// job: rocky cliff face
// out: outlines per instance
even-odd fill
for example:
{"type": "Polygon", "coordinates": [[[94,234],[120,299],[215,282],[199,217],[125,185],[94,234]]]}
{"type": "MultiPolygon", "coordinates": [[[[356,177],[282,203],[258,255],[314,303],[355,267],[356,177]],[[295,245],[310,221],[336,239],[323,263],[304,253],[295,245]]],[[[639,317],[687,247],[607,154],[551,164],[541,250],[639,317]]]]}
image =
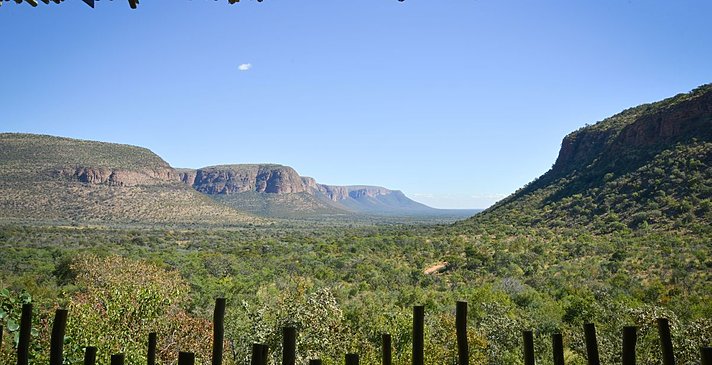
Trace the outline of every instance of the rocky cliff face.
{"type": "Polygon", "coordinates": [[[606,146],[612,134],[612,131],[582,131],[577,133],[573,133],[565,137],[562,142],[559,154],[552,170],[559,172],[565,171],[577,166],[585,166],[587,162],[591,161],[593,157],[601,153],[606,146]]]}
{"type": "Polygon", "coordinates": [[[310,177],[302,177],[302,182],[306,188],[306,189],[311,190],[319,190],[319,185],[314,178],[310,177]]]}
{"type": "Polygon", "coordinates": [[[77,180],[84,183],[91,184],[105,184],[111,186],[127,186],[150,185],[178,181],[178,175],[172,168],[158,168],[134,170],[113,169],[109,168],[79,167],[73,168],[62,168],[55,171],[54,174],[63,178],[77,180]]]}
{"type": "Polygon", "coordinates": [[[712,153],[712,83],[664,100],[631,108],[611,117],[573,132],[564,138],[559,155],[552,169],[476,217],[471,221],[517,222],[525,226],[574,227],[586,227],[598,232],[609,232],[623,228],[636,229],[645,225],[659,229],[675,229],[689,225],[709,226],[710,216],[698,211],[683,208],[710,199],[709,185],[712,180],[712,169],[708,168],[712,153]]]}
{"type": "Polygon", "coordinates": [[[350,198],[355,199],[370,197],[374,198],[380,196],[392,194],[394,191],[385,188],[373,186],[339,186],[319,184],[319,191],[329,198],[331,200],[336,202],[350,198]]]}
{"type": "Polygon", "coordinates": [[[643,115],[624,128],[612,144],[610,149],[619,151],[628,148],[639,148],[659,144],[673,143],[678,139],[688,136],[694,136],[698,138],[708,138],[712,133],[711,117],[712,113],[712,89],[696,98],[682,102],[674,106],[643,115]]]}
{"type": "Polygon", "coordinates": [[[197,175],[197,171],[196,170],[188,169],[176,169],[179,179],[181,182],[192,187],[195,181],[197,175]]]}
{"type": "Polygon", "coordinates": [[[206,194],[228,194],[252,191],[257,192],[279,194],[304,192],[307,190],[301,178],[293,168],[279,165],[225,165],[202,168],[195,171],[189,171],[183,170],[180,174],[181,181],[206,194]]]}
{"type": "Polygon", "coordinates": [[[0,133],[0,221],[5,220],[28,222],[88,222],[104,224],[152,224],[157,223],[226,225],[260,221],[255,217],[249,216],[225,205],[217,203],[196,191],[188,188],[179,181],[180,174],[159,156],[147,149],[135,146],[40,135],[9,133],[0,133]]]}
{"type": "Polygon", "coordinates": [[[178,169],[178,178],[184,183],[205,194],[231,194],[252,191],[260,193],[278,194],[307,193],[313,195],[322,194],[332,201],[336,202],[351,198],[356,199],[364,197],[374,197],[391,194],[395,191],[377,186],[342,186],[319,184],[313,177],[301,176],[292,168],[287,166],[271,165],[231,165],[207,167],[196,170],[178,169]]]}
{"type": "MultiPolygon", "coordinates": [[[[251,199],[250,204],[258,204],[254,200],[264,199],[263,205],[273,205],[277,195],[302,194],[301,199],[293,198],[291,209],[296,211],[304,209],[314,211],[352,213],[397,213],[430,212],[435,210],[409,199],[401,192],[375,186],[340,186],[320,184],[313,178],[300,176],[292,167],[270,164],[261,165],[229,165],[208,167],[195,170],[177,169],[180,181],[191,186],[198,191],[223,200],[230,194],[249,193],[265,193],[276,196],[251,196],[244,199],[251,199]],[[297,207],[299,201],[309,207],[297,207]]],[[[229,201],[235,203],[239,201],[233,199],[229,201]]]]}
{"type": "Polygon", "coordinates": [[[632,108],[590,127],[583,128],[566,136],[563,140],[557,160],[552,169],[555,174],[583,168],[598,158],[616,158],[617,154],[634,149],[643,149],[650,146],[668,144],[692,137],[708,140],[712,134],[710,116],[712,112],[712,86],[707,85],[687,94],[683,94],[664,101],[632,108]]]}
{"type": "Polygon", "coordinates": [[[391,194],[393,191],[382,187],[372,186],[341,186],[321,184],[317,183],[315,179],[310,177],[302,177],[302,181],[305,187],[310,194],[322,194],[330,200],[336,202],[351,198],[374,197],[391,194]]]}
{"type": "Polygon", "coordinates": [[[391,194],[395,191],[375,186],[340,186],[320,184],[312,177],[302,177],[291,167],[279,165],[265,165],[228,165],[202,168],[197,170],[178,169],[179,179],[186,184],[193,186],[196,190],[208,194],[226,194],[246,192],[254,192],[280,194],[299,193],[307,193],[313,195],[322,194],[330,200],[336,202],[351,198],[374,197],[391,194]]]}

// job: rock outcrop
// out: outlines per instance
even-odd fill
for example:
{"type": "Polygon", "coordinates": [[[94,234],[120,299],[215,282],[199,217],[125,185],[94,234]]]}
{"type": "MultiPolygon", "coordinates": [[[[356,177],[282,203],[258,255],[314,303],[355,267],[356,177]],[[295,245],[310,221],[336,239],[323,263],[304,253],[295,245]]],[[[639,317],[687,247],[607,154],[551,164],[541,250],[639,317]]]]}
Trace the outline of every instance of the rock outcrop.
{"type": "Polygon", "coordinates": [[[661,102],[643,105],[629,109],[597,124],[580,129],[568,135],[563,139],[558,157],[552,169],[553,173],[563,173],[586,166],[595,160],[610,159],[623,152],[633,149],[641,149],[655,145],[668,145],[692,137],[703,139],[710,139],[712,132],[710,125],[710,116],[712,112],[712,87],[704,86],[688,94],[683,94],[661,102]]]}
{"type": "Polygon", "coordinates": [[[636,229],[647,226],[663,230],[710,225],[710,217],[701,210],[686,208],[711,199],[709,187],[712,177],[708,162],[712,160],[712,83],[664,100],[627,109],[613,116],[570,133],[563,140],[557,160],[549,171],[472,219],[472,222],[495,221],[499,223],[516,222],[524,226],[583,227],[591,231],[607,233],[625,228],[636,229]]]}
{"type": "MultiPolygon", "coordinates": [[[[181,181],[200,192],[213,196],[223,196],[231,194],[247,193],[284,194],[306,194],[310,199],[300,199],[304,201],[310,201],[311,210],[320,210],[313,205],[321,205],[322,210],[332,212],[336,209],[343,212],[358,213],[413,213],[434,212],[434,209],[408,199],[402,192],[375,186],[340,186],[320,184],[313,178],[300,176],[293,168],[287,166],[272,164],[257,164],[241,165],[237,164],[207,167],[195,170],[183,169],[177,169],[181,181]]],[[[275,199],[264,197],[271,201],[275,199]]]]}
{"type": "Polygon", "coordinates": [[[194,172],[186,171],[181,172],[181,180],[201,192],[207,194],[231,194],[252,191],[262,193],[280,194],[305,192],[307,190],[301,178],[295,170],[290,167],[270,164],[258,165],[227,165],[207,167],[199,169],[194,172]]]}
{"type": "Polygon", "coordinates": [[[328,197],[331,201],[339,201],[351,198],[355,199],[367,197],[375,198],[375,197],[392,194],[395,191],[384,188],[375,186],[338,186],[319,184],[319,191],[328,197]]]}
{"type": "Polygon", "coordinates": [[[197,172],[196,170],[188,169],[176,169],[177,172],[179,177],[179,180],[183,183],[192,187],[194,183],[196,178],[197,172]]]}
{"type": "Polygon", "coordinates": [[[105,168],[83,167],[76,167],[74,168],[62,168],[55,171],[55,175],[68,179],[74,179],[87,184],[105,184],[111,186],[127,186],[150,185],[169,182],[174,182],[178,181],[178,174],[171,168],[146,169],[138,170],[128,170],[105,168]]]}
{"type": "Polygon", "coordinates": [[[159,156],[145,148],[129,145],[81,140],[43,135],[12,133],[0,133],[0,220],[60,224],[83,222],[95,224],[177,224],[238,225],[260,222],[259,218],[245,214],[237,209],[218,203],[181,183],[181,175],[159,156]]]}
{"type": "Polygon", "coordinates": [[[673,143],[678,139],[693,135],[701,139],[708,139],[712,133],[712,128],[710,115],[712,115],[712,90],[694,99],[683,101],[676,105],[651,113],[644,114],[632,123],[625,127],[611,145],[612,150],[620,150],[633,147],[644,147],[656,144],[664,144],[673,143]]]}

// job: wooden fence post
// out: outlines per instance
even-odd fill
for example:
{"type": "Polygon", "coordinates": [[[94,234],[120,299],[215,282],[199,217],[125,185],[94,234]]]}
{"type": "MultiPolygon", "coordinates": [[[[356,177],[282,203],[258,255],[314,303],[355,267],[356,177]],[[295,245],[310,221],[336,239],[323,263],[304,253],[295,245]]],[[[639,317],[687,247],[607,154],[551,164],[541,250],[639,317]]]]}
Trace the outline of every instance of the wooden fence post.
{"type": "Polygon", "coordinates": [[[251,360],[250,365],[260,365],[262,364],[261,355],[262,357],[262,352],[261,345],[257,343],[253,343],[252,348],[251,360]]]}
{"type": "Polygon", "coordinates": [[[424,306],[413,306],[413,337],[412,360],[412,365],[424,365],[424,306]]]}
{"type": "Polygon", "coordinates": [[[561,333],[552,333],[552,339],[553,357],[554,365],[564,365],[563,337],[561,333]]]}
{"type": "Polygon", "coordinates": [[[154,332],[150,332],[148,338],[148,342],[147,361],[147,365],[155,365],[156,355],[157,338],[157,334],[154,332]]]}
{"type": "Polygon", "coordinates": [[[111,355],[110,365],[124,365],[125,358],[125,354],[123,353],[118,353],[120,354],[115,354],[111,355]]]}
{"type": "Polygon", "coordinates": [[[701,365],[712,365],[712,347],[703,347],[700,349],[701,361],[701,365]]]}
{"type": "Polygon", "coordinates": [[[385,333],[383,334],[382,335],[382,365],[392,365],[392,354],[391,335],[386,333],[385,333]]]}
{"type": "Polygon", "coordinates": [[[97,348],[92,346],[89,346],[85,348],[85,351],[84,360],[83,364],[86,365],[95,365],[96,362],[97,348]]]}
{"type": "Polygon", "coordinates": [[[2,338],[3,340],[4,329],[2,325],[0,325],[0,348],[2,348],[2,338]]]}
{"type": "Polygon", "coordinates": [[[63,365],[63,348],[68,312],[66,309],[58,309],[56,310],[52,329],[50,343],[50,365],[63,365]]]}
{"type": "Polygon", "coordinates": [[[19,339],[17,351],[17,365],[28,365],[29,359],[29,349],[31,329],[32,315],[32,303],[27,303],[22,306],[21,322],[20,325],[19,339]]]}
{"type": "Polygon", "coordinates": [[[213,340],[212,365],[222,365],[223,346],[224,336],[224,320],[226,300],[225,298],[216,298],[213,320],[213,340]]]}
{"type": "Polygon", "coordinates": [[[250,365],[266,365],[268,358],[268,346],[263,344],[253,343],[251,361],[250,365]]]}
{"type": "Polygon", "coordinates": [[[194,365],[195,361],[195,357],[194,353],[190,352],[179,352],[178,361],[178,365],[194,365]]]}
{"type": "Polygon", "coordinates": [[[266,365],[268,364],[269,354],[269,350],[268,345],[262,343],[261,348],[262,353],[261,357],[262,363],[258,364],[261,365],[266,365]]]}
{"type": "Polygon", "coordinates": [[[283,335],[282,358],[282,365],[295,365],[296,357],[296,328],[292,327],[283,327],[283,335]]]}
{"type": "Polygon", "coordinates": [[[600,365],[598,346],[596,336],[595,324],[591,323],[585,323],[584,326],[584,331],[586,347],[588,365],[600,365]]]}
{"type": "Polygon", "coordinates": [[[663,365],[674,365],[675,363],[673,348],[670,330],[669,323],[668,319],[664,318],[658,318],[657,321],[658,327],[658,331],[661,343],[663,365]]]}
{"type": "Polygon", "coordinates": [[[346,354],[345,357],[345,365],[359,365],[359,355],[357,354],[352,354],[346,354]]]}
{"type": "Polygon", "coordinates": [[[458,301],[456,304],[456,330],[458,353],[458,357],[459,365],[469,365],[469,354],[467,330],[467,309],[468,303],[464,301],[458,301]]]}
{"type": "Polygon", "coordinates": [[[523,331],[523,340],[524,362],[525,365],[535,365],[535,359],[533,339],[533,331],[523,331]]]}
{"type": "Polygon", "coordinates": [[[622,365],[636,365],[636,351],[637,331],[637,327],[633,326],[627,326],[623,328],[622,362],[622,365]]]}

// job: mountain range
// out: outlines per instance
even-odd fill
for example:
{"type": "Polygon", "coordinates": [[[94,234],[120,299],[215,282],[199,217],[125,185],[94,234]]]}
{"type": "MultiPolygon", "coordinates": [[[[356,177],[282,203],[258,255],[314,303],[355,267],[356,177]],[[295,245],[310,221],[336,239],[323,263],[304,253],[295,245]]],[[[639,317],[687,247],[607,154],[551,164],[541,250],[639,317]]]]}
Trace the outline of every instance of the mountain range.
{"type": "MultiPolygon", "coordinates": [[[[206,167],[194,170],[190,169],[177,169],[182,182],[224,204],[240,210],[255,214],[277,217],[295,217],[307,215],[341,215],[360,214],[409,216],[445,214],[452,211],[435,209],[411,200],[400,191],[392,190],[377,186],[342,186],[319,184],[314,178],[300,176],[292,167],[275,164],[237,164],[206,167]]],[[[464,214],[473,213],[465,210],[464,214]]]]}
{"type": "Polygon", "coordinates": [[[494,225],[513,227],[582,228],[597,233],[642,229],[687,230],[712,234],[712,83],[658,102],[638,106],[577,130],[564,137],[558,157],[549,171],[480,214],[475,211],[454,211],[434,209],[409,199],[402,192],[375,186],[337,186],[318,183],[314,178],[301,176],[291,167],[273,164],[233,164],[191,169],[174,168],[150,150],[134,146],[39,135],[8,133],[0,134],[0,220],[18,222],[59,222],[209,224],[227,225],[265,222],[275,218],[350,219],[359,216],[437,217],[470,218],[458,223],[459,227],[494,225]]]}
{"type": "Polygon", "coordinates": [[[273,164],[241,164],[205,167],[197,169],[175,169],[150,150],[135,146],[40,135],[5,133],[0,135],[0,219],[20,221],[79,222],[210,224],[238,224],[263,222],[265,218],[348,217],[364,215],[417,216],[436,216],[454,214],[464,217],[475,213],[471,211],[438,210],[413,201],[399,191],[375,186],[339,186],[320,184],[313,178],[300,176],[292,167],[273,164]]]}

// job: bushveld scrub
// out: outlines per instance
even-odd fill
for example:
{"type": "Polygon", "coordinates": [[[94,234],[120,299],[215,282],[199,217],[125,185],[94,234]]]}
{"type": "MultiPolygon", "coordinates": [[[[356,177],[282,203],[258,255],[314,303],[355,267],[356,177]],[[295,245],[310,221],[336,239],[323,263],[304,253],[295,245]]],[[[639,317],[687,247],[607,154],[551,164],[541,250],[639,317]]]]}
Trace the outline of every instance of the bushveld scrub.
{"type": "MultiPolygon", "coordinates": [[[[537,360],[542,364],[551,364],[550,334],[563,331],[568,364],[585,363],[582,323],[597,323],[602,361],[606,363],[619,363],[621,330],[624,325],[640,325],[639,356],[640,364],[656,364],[659,351],[654,323],[657,316],[670,318],[678,363],[697,361],[699,346],[709,346],[712,340],[710,269],[710,246],[707,238],[689,233],[648,231],[594,236],[581,231],[555,232],[548,230],[489,226],[461,228],[449,227],[366,228],[329,230],[289,229],[198,230],[84,229],[5,226],[1,231],[0,282],[17,299],[25,289],[36,304],[38,331],[34,356],[39,359],[47,356],[48,329],[54,309],[60,306],[70,308],[68,332],[74,347],[67,346],[68,359],[75,359],[85,340],[115,352],[117,342],[125,343],[135,356],[143,356],[148,331],[159,331],[159,342],[174,337],[186,340],[166,349],[162,361],[170,361],[180,348],[196,351],[201,362],[209,358],[211,310],[215,297],[226,297],[228,305],[225,362],[243,364],[253,341],[269,342],[273,360],[279,358],[278,328],[286,323],[299,327],[300,360],[320,356],[328,363],[339,363],[346,352],[359,352],[364,362],[378,362],[382,331],[393,335],[394,363],[409,364],[412,305],[426,305],[426,359],[429,364],[454,362],[454,304],[458,299],[470,302],[469,335],[473,364],[521,363],[521,330],[534,329],[537,360]],[[132,315],[106,317],[102,303],[109,294],[117,297],[116,311],[132,315]],[[446,270],[438,274],[425,275],[424,268],[447,260],[446,270]],[[118,281],[120,272],[146,274],[145,282],[139,274],[118,281]]],[[[6,333],[3,348],[6,359],[13,358],[11,336],[6,333]]]]}

